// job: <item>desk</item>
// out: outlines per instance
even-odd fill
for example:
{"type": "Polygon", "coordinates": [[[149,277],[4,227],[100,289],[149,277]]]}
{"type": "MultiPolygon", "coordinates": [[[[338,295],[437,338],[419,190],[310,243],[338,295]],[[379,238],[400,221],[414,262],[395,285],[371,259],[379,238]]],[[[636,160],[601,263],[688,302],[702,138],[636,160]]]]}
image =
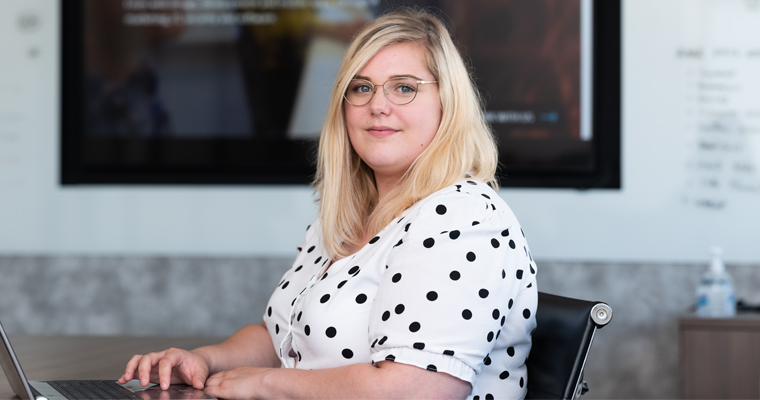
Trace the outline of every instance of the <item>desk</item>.
{"type": "Polygon", "coordinates": [[[760,316],[751,314],[728,318],[705,319],[697,318],[683,318],[679,320],[682,384],[682,398],[687,399],[760,399],[760,316]]]}
{"type": "MultiPolygon", "coordinates": [[[[221,342],[223,338],[124,337],[102,336],[16,336],[10,336],[11,343],[28,380],[109,379],[117,379],[123,374],[127,361],[135,354],[143,354],[172,347],[190,349],[221,342]]],[[[13,399],[14,394],[6,378],[3,374],[0,378],[0,399],[13,399]]]]}

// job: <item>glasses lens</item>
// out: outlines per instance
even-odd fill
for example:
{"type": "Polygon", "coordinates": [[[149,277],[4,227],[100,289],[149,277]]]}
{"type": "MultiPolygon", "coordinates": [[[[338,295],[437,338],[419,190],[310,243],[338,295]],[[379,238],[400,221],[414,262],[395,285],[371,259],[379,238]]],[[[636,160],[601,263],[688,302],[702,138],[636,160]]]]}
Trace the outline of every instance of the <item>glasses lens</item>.
{"type": "Polygon", "coordinates": [[[418,85],[415,79],[409,78],[396,78],[388,81],[383,85],[389,98],[394,103],[400,105],[407,104],[414,100],[418,89],[418,85]]]}
{"type": "Polygon", "coordinates": [[[350,80],[350,82],[345,95],[346,100],[353,105],[358,106],[368,103],[371,98],[374,91],[374,87],[372,83],[365,80],[357,79],[350,80]]]}

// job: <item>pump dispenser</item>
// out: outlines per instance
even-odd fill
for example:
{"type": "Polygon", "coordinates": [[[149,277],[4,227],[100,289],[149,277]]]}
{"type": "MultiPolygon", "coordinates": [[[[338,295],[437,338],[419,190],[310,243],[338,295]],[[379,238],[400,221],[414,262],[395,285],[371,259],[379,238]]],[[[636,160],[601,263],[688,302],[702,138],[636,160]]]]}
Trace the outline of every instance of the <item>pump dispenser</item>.
{"type": "Polygon", "coordinates": [[[697,315],[700,317],[715,317],[719,318],[731,317],[736,314],[736,304],[733,280],[726,271],[724,264],[721,258],[722,248],[715,246],[710,248],[711,260],[709,270],[704,273],[701,278],[697,288],[697,315]]]}

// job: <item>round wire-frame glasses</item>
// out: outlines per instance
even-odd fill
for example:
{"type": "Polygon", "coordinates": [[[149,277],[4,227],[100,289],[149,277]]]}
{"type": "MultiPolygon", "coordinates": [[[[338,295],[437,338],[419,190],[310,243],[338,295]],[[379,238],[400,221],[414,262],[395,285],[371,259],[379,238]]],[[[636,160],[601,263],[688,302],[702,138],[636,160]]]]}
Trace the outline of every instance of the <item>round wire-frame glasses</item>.
{"type": "Polygon", "coordinates": [[[345,100],[350,104],[354,106],[362,106],[368,104],[378,87],[382,87],[385,95],[391,102],[397,105],[405,105],[411,103],[416,97],[419,85],[434,83],[438,81],[424,81],[409,77],[397,77],[388,80],[382,84],[376,85],[365,79],[352,79],[344,96],[345,100]]]}

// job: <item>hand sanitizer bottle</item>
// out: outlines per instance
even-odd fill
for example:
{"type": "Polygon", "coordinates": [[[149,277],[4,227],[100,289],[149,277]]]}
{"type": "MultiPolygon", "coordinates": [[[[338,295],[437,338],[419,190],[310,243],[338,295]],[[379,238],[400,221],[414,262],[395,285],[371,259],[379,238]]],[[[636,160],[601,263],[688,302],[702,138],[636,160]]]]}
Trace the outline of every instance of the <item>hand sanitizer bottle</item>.
{"type": "Polygon", "coordinates": [[[710,251],[712,258],[709,270],[704,273],[701,278],[697,288],[697,316],[702,317],[730,317],[736,315],[736,305],[733,281],[729,274],[725,271],[725,267],[721,259],[722,248],[718,247],[711,247],[710,251]]]}

